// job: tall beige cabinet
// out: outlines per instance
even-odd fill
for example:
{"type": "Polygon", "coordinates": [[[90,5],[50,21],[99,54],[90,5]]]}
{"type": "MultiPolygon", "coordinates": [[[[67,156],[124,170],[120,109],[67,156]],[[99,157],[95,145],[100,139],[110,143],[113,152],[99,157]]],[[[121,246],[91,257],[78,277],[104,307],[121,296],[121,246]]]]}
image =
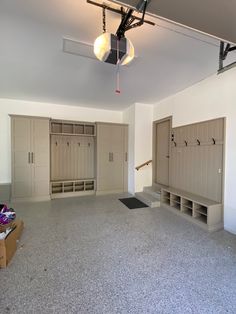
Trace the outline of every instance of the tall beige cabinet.
{"type": "Polygon", "coordinates": [[[12,186],[11,199],[42,199],[49,198],[49,176],[50,172],[49,151],[49,119],[45,118],[41,118],[18,116],[11,116],[11,126],[12,148],[12,186]]]}
{"type": "Polygon", "coordinates": [[[97,194],[101,194],[121,192],[126,192],[128,187],[128,143],[128,126],[121,124],[97,123],[97,168],[96,166],[97,174],[97,194]]]}

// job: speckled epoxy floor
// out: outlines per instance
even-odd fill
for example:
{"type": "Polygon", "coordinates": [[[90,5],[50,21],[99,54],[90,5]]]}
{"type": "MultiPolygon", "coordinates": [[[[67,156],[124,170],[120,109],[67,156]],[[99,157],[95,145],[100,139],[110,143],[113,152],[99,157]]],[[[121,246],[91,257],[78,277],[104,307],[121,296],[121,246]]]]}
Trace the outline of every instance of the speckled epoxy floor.
{"type": "Polygon", "coordinates": [[[129,210],[118,199],[121,195],[111,196],[87,197],[55,200],[51,202],[15,205],[18,216],[23,218],[26,226],[16,254],[8,268],[0,271],[1,292],[0,297],[0,313],[6,313],[96,313],[100,314],[127,313],[236,313],[236,237],[224,231],[209,234],[198,227],[169,212],[165,209],[146,209],[129,210]]]}

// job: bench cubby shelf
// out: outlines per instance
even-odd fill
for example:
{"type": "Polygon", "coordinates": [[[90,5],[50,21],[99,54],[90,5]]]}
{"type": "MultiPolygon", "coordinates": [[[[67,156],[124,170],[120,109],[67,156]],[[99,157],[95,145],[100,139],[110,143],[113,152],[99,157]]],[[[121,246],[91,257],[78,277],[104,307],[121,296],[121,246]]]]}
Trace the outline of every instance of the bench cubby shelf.
{"type": "Polygon", "coordinates": [[[72,121],[52,120],[51,119],[50,126],[50,134],[65,135],[78,135],[91,136],[95,136],[96,134],[96,128],[95,123],[76,122],[72,121]]]}
{"type": "Polygon", "coordinates": [[[161,193],[161,201],[164,206],[173,212],[198,225],[208,231],[214,231],[219,230],[223,228],[223,219],[222,204],[213,201],[196,195],[179,190],[172,188],[162,188],[161,193]]]}
{"type": "Polygon", "coordinates": [[[51,184],[51,198],[53,199],[57,198],[70,197],[82,195],[91,195],[95,194],[95,189],[96,181],[93,179],[83,179],[85,180],[81,180],[61,181],[52,181],[51,184]]]}

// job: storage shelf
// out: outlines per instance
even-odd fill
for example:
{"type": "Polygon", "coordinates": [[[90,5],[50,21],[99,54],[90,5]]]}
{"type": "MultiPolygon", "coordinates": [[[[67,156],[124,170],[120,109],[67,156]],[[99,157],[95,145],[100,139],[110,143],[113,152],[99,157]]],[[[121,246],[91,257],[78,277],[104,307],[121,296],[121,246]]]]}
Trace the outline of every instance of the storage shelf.
{"type": "Polygon", "coordinates": [[[204,198],[182,191],[176,189],[168,188],[163,188],[161,192],[161,196],[162,204],[171,209],[172,211],[201,226],[207,230],[210,231],[220,230],[223,226],[222,209],[222,204],[204,198]]]}
{"type": "Polygon", "coordinates": [[[192,209],[184,206],[183,205],[182,212],[187,215],[192,216],[193,212],[192,209]]]}
{"type": "Polygon", "coordinates": [[[59,195],[60,197],[64,197],[62,196],[65,195],[65,198],[70,193],[72,197],[73,195],[74,194],[79,193],[83,194],[84,193],[88,193],[95,192],[95,180],[93,179],[83,179],[85,180],[57,181],[52,181],[51,184],[51,197],[54,198],[59,195]]]}
{"type": "Polygon", "coordinates": [[[78,135],[91,136],[95,136],[96,134],[96,128],[95,124],[91,123],[66,121],[55,120],[51,120],[50,130],[50,134],[57,135],[78,135]]]}

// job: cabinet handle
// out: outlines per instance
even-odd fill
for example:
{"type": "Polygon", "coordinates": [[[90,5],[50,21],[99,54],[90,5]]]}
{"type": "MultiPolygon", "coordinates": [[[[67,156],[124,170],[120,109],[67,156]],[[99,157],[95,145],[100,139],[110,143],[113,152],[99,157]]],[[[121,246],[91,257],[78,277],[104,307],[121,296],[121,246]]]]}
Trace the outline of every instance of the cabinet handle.
{"type": "Polygon", "coordinates": [[[28,152],[28,162],[30,165],[31,161],[30,152],[28,152]]]}
{"type": "Polygon", "coordinates": [[[31,152],[31,162],[33,165],[34,161],[34,154],[35,153],[31,152]]]}
{"type": "Polygon", "coordinates": [[[126,151],[125,156],[125,162],[129,161],[128,160],[128,153],[126,151]]]}

